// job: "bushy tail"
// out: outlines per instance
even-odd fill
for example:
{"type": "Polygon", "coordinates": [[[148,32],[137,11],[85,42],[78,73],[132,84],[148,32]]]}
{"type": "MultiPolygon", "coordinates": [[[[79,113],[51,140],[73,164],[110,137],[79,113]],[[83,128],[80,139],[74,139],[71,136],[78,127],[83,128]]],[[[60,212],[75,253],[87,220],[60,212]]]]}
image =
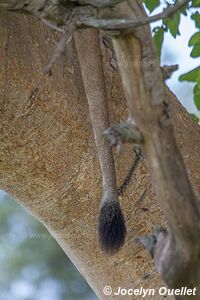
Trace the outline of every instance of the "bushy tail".
{"type": "Polygon", "coordinates": [[[110,255],[114,255],[123,245],[125,241],[126,233],[126,229],[124,217],[118,200],[115,200],[107,198],[105,199],[104,199],[100,210],[99,219],[99,239],[101,247],[106,253],[110,255]]]}

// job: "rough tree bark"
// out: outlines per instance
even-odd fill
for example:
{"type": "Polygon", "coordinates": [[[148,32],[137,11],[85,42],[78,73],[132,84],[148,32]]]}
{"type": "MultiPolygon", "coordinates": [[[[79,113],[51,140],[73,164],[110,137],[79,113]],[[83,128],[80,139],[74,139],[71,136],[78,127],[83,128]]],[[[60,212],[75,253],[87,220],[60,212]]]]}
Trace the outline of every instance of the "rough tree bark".
{"type": "MultiPolygon", "coordinates": [[[[85,96],[78,61],[73,40],[53,71],[53,76],[49,78],[40,72],[48,61],[61,34],[51,31],[35,19],[10,12],[1,12],[0,25],[0,92],[1,96],[0,105],[0,186],[15,198],[45,225],[94,290],[100,299],[108,299],[103,294],[102,290],[104,286],[109,285],[115,290],[120,286],[126,288],[142,287],[147,288],[157,288],[164,285],[160,280],[155,270],[150,256],[133,241],[135,237],[152,232],[156,224],[165,225],[165,219],[150,183],[150,179],[145,163],[141,165],[136,174],[132,185],[128,190],[122,204],[127,223],[128,235],[125,246],[115,257],[106,257],[99,249],[96,227],[99,203],[102,189],[100,168],[94,143],[87,102],[85,96]],[[137,201],[146,187],[148,187],[147,195],[141,204],[137,201]]],[[[186,164],[188,173],[196,193],[200,194],[199,175],[199,152],[200,142],[199,137],[200,129],[198,125],[194,123],[186,112],[178,103],[174,95],[168,91],[167,97],[172,102],[174,109],[174,123],[177,140],[186,164]]],[[[110,108],[113,122],[123,118],[127,115],[126,106],[118,73],[113,67],[113,53],[108,44],[102,42],[102,48],[105,64],[104,69],[110,108]]],[[[132,160],[130,156],[131,146],[125,146],[125,151],[121,154],[116,156],[118,183],[122,180],[132,160]]],[[[162,299],[157,294],[154,299],[162,299]]],[[[145,298],[152,299],[152,295],[145,298]]]]}
{"type": "MultiPolygon", "coordinates": [[[[199,253],[200,249],[199,237],[200,231],[200,212],[199,199],[195,194],[189,181],[181,154],[177,146],[174,134],[173,126],[171,120],[171,109],[168,101],[163,82],[155,47],[152,40],[148,26],[144,26],[134,31],[134,34],[121,34],[114,38],[114,45],[127,101],[129,109],[129,118],[133,118],[144,136],[144,144],[142,149],[146,155],[153,183],[168,222],[169,229],[168,232],[162,229],[154,235],[156,241],[148,245],[153,236],[138,238],[153,254],[156,267],[163,280],[167,283],[170,288],[180,289],[184,287],[196,290],[194,299],[199,299],[200,293],[199,253]]],[[[133,2],[132,7],[134,12],[132,18],[141,17],[145,16],[143,6],[137,2],[133,2]]],[[[190,299],[192,294],[176,296],[176,299],[190,299]]],[[[126,16],[129,17],[130,13],[126,16]]]]}

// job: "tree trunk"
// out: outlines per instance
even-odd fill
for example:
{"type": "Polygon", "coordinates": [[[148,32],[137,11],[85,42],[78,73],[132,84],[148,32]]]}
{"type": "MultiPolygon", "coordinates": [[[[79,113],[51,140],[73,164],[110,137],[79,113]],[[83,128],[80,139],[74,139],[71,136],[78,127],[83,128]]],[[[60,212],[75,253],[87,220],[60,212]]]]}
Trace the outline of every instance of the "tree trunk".
{"type": "MultiPolygon", "coordinates": [[[[9,12],[1,12],[0,25],[0,91],[1,95],[0,106],[0,187],[14,197],[48,228],[65,252],[88,282],[100,299],[107,299],[102,290],[106,286],[111,286],[113,291],[117,291],[118,287],[129,288],[158,288],[164,285],[155,271],[150,256],[133,241],[136,236],[147,234],[153,230],[156,225],[166,225],[164,217],[151,185],[148,171],[145,162],[141,164],[136,173],[133,181],[122,201],[122,206],[127,223],[128,233],[126,244],[118,254],[112,257],[105,256],[99,248],[97,230],[97,219],[102,190],[101,181],[101,174],[90,121],[88,105],[85,96],[76,52],[73,41],[68,45],[67,49],[53,70],[53,76],[49,78],[41,72],[51,57],[54,48],[60,37],[60,33],[54,33],[35,19],[9,12]],[[147,194],[140,204],[138,200],[147,186],[147,194]]],[[[174,107],[174,122],[177,140],[186,164],[188,173],[195,191],[200,194],[199,172],[200,166],[199,154],[200,144],[200,127],[195,123],[181,106],[173,94],[168,91],[168,96],[174,107]]],[[[105,63],[104,67],[109,104],[113,122],[126,118],[127,112],[119,75],[114,66],[115,62],[112,50],[107,43],[102,43],[102,50],[105,63]]],[[[117,170],[118,184],[120,184],[132,162],[134,156],[132,146],[126,145],[123,152],[115,155],[117,170]]],[[[162,299],[157,292],[154,299],[162,299]]],[[[152,299],[152,296],[146,296],[145,299],[152,299]]],[[[118,299],[124,299],[124,296],[118,296],[118,299]]],[[[141,299],[141,295],[135,298],[141,299]]]]}

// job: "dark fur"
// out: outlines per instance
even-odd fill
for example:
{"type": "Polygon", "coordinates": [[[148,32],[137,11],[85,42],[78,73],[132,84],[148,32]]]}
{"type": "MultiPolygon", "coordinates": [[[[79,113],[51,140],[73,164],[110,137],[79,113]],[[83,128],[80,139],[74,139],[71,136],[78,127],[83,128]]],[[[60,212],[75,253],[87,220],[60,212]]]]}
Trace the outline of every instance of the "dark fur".
{"type": "Polygon", "coordinates": [[[125,221],[118,201],[109,200],[105,200],[107,201],[104,201],[100,210],[99,221],[99,238],[101,247],[106,253],[110,255],[114,255],[123,245],[125,241],[126,231],[125,221]]]}

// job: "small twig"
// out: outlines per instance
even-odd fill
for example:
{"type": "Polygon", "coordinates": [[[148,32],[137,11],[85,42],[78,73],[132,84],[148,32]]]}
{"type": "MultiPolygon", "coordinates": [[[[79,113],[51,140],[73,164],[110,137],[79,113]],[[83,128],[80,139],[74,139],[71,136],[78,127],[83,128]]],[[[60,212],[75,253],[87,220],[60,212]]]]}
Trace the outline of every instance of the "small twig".
{"type": "Polygon", "coordinates": [[[85,19],[79,20],[77,24],[77,26],[81,26],[92,27],[100,29],[109,30],[119,30],[132,29],[136,27],[144,25],[167,18],[171,17],[174,14],[185,5],[191,1],[189,0],[184,0],[177,2],[175,6],[170,6],[161,13],[157,14],[153,16],[140,18],[134,20],[120,19],[106,19],[102,20],[93,18],[93,17],[85,19]]]}
{"type": "Polygon", "coordinates": [[[154,256],[156,247],[158,240],[162,237],[166,238],[166,237],[168,234],[167,230],[164,228],[160,226],[159,225],[156,229],[155,227],[154,233],[149,235],[141,236],[135,238],[135,242],[141,245],[147,250],[148,250],[151,255],[152,259],[154,256]]]}
{"type": "Polygon", "coordinates": [[[164,80],[170,79],[173,73],[178,70],[179,66],[178,64],[174,65],[168,65],[170,66],[164,65],[162,68],[161,66],[161,70],[163,75],[164,80]]]}
{"type": "Polygon", "coordinates": [[[47,66],[44,67],[43,72],[51,76],[52,74],[51,70],[53,65],[55,64],[57,60],[64,51],[65,48],[68,42],[71,40],[73,32],[74,32],[75,28],[74,24],[72,23],[73,24],[69,24],[71,28],[68,26],[63,35],[62,38],[58,44],[56,49],[52,57],[47,66]]]}
{"type": "Polygon", "coordinates": [[[78,8],[74,8],[74,9],[71,14],[66,23],[64,29],[64,33],[62,37],[62,38],[58,44],[56,49],[49,63],[43,70],[43,72],[51,76],[51,71],[52,67],[63,52],[67,44],[71,39],[75,30],[76,30],[76,22],[77,20],[80,16],[81,15],[79,7],[78,8]]]}
{"type": "Polygon", "coordinates": [[[64,29],[59,27],[54,24],[50,23],[49,21],[43,18],[41,18],[42,22],[50,28],[57,31],[62,32],[64,32],[64,29]]]}
{"type": "MultiPolygon", "coordinates": [[[[83,16],[89,16],[94,15],[95,8],[89,8],[85,5],[86,6],[78,6],[74,8],[73,9],[67,20],[63,29],[64,33],[62,37],[62,38],[58,44],[54,53],[49,63],[42,71],[50,76],[51,76],[51,71],[52,67],[63,52],[67,44],[72,38],[73,34],[77,28],[77,20],[81,18],[83,16]]],[[[53,29],[57,29],[58,31],[58,28],[53,25],[47,21],[47,25],[50,25],[53,29]]],[[[120,1],[118,0],[112,0],[115,1],[120,1]]]]}
{"type": "Polygon", "coordinates": [[[135,147],[134,152],[135,150],[135,155],[136,155],[133,163],[124,181],[118,189],[118,196],[123,196],[129,184],[136,169],[139,163],[143,158],[141,151],[142,150],[138,147],[135,147]]]}

